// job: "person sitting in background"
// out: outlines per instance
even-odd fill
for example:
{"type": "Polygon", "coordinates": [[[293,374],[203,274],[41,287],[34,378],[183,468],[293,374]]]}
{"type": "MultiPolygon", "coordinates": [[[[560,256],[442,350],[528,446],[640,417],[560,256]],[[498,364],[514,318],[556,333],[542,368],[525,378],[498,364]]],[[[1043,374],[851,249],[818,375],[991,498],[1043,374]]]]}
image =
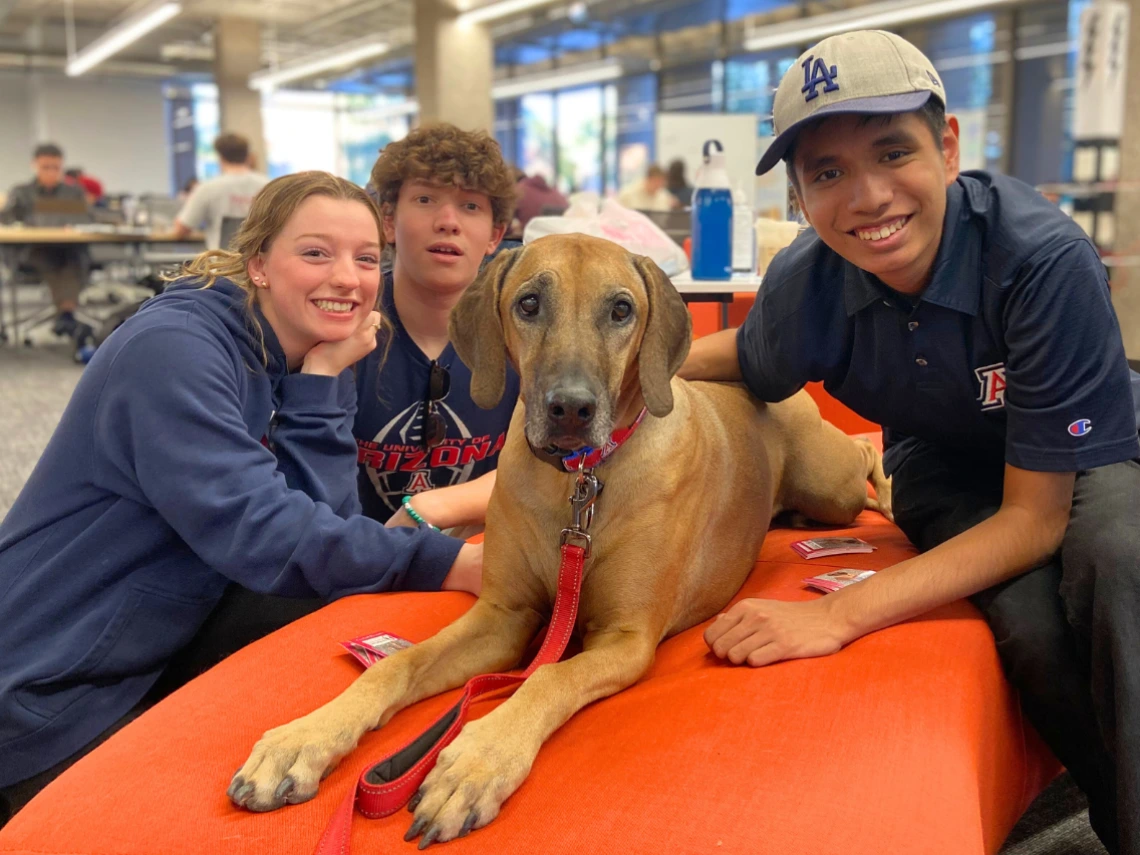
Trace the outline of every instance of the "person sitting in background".
{"type": "Polygon", "coordinates": [[[66,171],[66,183],[80,187],[83,191],[88,205],[92,207],[99,205],[103,202],[104,190],[102,182],[85,172],[82,167],[74,167],[66,171]]]}
{"type": "Polygon", "coordinates": [[[628,208],[641,211],[669,211],[680,206],[677,200],[666,188],[666,175],[659,165],[653,164],[648,167],[645,178],[630,183],[618,193],[618,202],[628,208]]]}
{"type": "Polygon", "coordinates": [[[358,410],[353,426],[359,449],[358,485],[364,514],[393,526],[410,524],[418,517],[439,528],[482,527],[495,477],[495,469],[518,394],[519,380],[510,370],[502,402],[492,410],[481,410],[470,398],[471,371],[456,355],[448,334],[449,313],[478,275],[484,257],[494,253],[512,216],[517,184],[495,141],[484,132],[464,131],[448,123],[422,127],[384,148],[373,169],[369,184],[380,204],[385,240],[394,251],[394,269],[384,280],[381,306],[395,328],[385,358],[379,348],[356,366],[358,410]]]}
{"type": "Polygon", "coordinates": [[[560,213],[569,208],[569,203],[565,196],[547,183],[546,179],[540,172],[528,177],[520,169],[517,173],[519,179],[517,183],[518,195],[515,216],[519,224],[518,228],[519,232],[525,229],[528,222],[536,216],[551,215],[555,212],[560,213]]]}
{"type": "Polygon", "coordinates": [[[692,203],[693,188],[687,181],[685,173],[685,162],[680,159],[675,159],[670,164],[667,172],[666,189],[674,196],[681,207],[689,207],[692,203]]]}
{"type": "MultiPolygon", "coordinates": [[[[63,153],[60,147],[52,143],[37,145],[33,154],[34,179],[26,184],[14,186],[9,193],[5,207],[0,212],[0,222],[6,224],[16,223],[46,227],[70,225],[88,221],[87,204],[83,188],[63,182],[63,153]]],[[[35,270],[49,288],[58,313],[53,329],[56,335],[74,337],[81,327],[73,314],[77,307],[80,293],[86,284],[89,263],[86,247],[71,245],[38,245],[25,248],[16,261],[35,270]]]]}
{"type": "Polygon", "coordinates": [[[224,133],[217,138],[214,146],[220,161],[221,174],[198,185],[190,195],[175,221],[173,233],[176,239],[183,239],[194,231],[203,230],[207,249],[221,249],[222,222],[226,218],[244,218],[248,213],[254,197],[269,180],[265,175],[253,171],[250,166],[250,147],[247,139],[235,133],[224,133]]]}
{"type": "Polygon", "coordinates": [[[360,515],[352,425],[356,398],[352,366],[374,348],[384,319],[376,310],[381,228],[377,210],[359,187],[323,172],[282,176],[260,192],[230,251],[208,250],[187,266],[183,276],[124,323],[93,355],[41,459],[0,527],[0,825],[57,774],[142,710],[230,653],[336,597],[357,593],[448,588],[479,592],[483,549],[429,530],[391,529],[360,515]]]}

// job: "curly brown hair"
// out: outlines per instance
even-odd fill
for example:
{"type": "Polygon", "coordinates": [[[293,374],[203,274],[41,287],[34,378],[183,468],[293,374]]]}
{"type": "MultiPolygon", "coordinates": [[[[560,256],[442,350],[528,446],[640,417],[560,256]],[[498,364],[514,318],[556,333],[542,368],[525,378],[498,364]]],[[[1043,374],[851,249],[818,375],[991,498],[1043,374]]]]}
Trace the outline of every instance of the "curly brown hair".
{"type": "Polygon", "coordinates": [[[372,170],[371,183],[386,216],[394,211],[402,183],[416,179],[443,184],[452,184],[487,195],[491,203],[494,226],[505,226],[511,222],[516,202],[516,186],[513,170],[504,161],[498,143],[484,131],[465,131],[449,123],[437,123],[417,127],[401,140],[391,143],[383,149],[372,170]]]}

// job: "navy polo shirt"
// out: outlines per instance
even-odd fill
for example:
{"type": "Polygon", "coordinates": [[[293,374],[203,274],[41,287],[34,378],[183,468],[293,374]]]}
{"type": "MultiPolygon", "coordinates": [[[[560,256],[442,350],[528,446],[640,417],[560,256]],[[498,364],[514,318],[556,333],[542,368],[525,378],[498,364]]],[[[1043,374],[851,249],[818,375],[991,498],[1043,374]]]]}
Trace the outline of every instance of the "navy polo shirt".
{"type": "Polygon", "coordinates": [[[1110,297],[1106,271],[1093,244],[1070,218],[1026,184],[1004,176],[965,171],[948,189],[944,229],[931,281],[918,299],[907,299],[829,249],[811,229],[775,257],[749,317],[738,332],[739,361],[745,382],[757,398],[775,402],[790,396],[810,381],[822,381],[828,392],[862,416],[884,426],[885,467],[890,474],[915,441],[927,441],[968,454],[983,462],[1039,471],[1079,471],[1139,457],[1140,376],[1129,370],[1110,297]]]}

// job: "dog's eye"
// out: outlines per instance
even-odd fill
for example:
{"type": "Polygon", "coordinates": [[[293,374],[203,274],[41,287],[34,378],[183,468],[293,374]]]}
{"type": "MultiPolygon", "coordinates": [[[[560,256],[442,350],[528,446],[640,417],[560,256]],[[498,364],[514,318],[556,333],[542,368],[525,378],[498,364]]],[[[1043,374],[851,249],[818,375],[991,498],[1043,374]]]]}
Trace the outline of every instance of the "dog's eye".
{"type": "Polygon", "coordinates": [[[632,314],[632,306],[628,301],[620,300],[614,304],[611,314],[613,321],[620,323],[625,321],[632,314]]]}
{"type": "Polygon", "coordinates": [[[539,300],[538,296],[533,294],[525,296],[518,301],[518,308],[520,313],[526,317],[533,317],[537,315],[539,310],[539,300]]]}

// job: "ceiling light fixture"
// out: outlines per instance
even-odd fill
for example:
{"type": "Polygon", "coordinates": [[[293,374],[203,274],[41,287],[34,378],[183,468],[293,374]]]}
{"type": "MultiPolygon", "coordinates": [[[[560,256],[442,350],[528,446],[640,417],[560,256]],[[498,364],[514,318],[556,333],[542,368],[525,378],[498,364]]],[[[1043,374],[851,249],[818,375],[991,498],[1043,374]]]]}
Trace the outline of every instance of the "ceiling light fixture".
{"type": "Polygon", "coordinates": [[[916,0],[893,0],[893,2],[879,2],[839,12],[827,13],[785,23],[767,26],[755,31],[744,40],[744,48],[750,51],[758,51],[795,46],[811,45],[826,37],[853,30],[870,29],[896,29],[901,26],[948,16],[966,15],[973,12],[1013,5],[1026,0],[916,0]]]}
{"type": "Polygon", "coordinates": [[[174,0],[158,0],[120,22],[70,58],[65,69],[67,75],[74,77],[83,74],[182,12],[182,4],[174,0]]]}
{"type": "Polygon", "coordinates": [[[369,37],[368,39],[339,47],[277,68],[258,72],[250,76],[249,81],[250,86],[264,91],[271,91],[283,83],[311,76],[320,72],[340,68],[345,68],[368,59],[379,56],[389,51],[390,44],[369,37]]]}
{"type": "Polygon", "coordinates": [[[482,23],[502,18],[543,5],[549,5],[552,0],[499,0],[463,13],[457,19],[459,23],[464,25],[482,23]]]}

